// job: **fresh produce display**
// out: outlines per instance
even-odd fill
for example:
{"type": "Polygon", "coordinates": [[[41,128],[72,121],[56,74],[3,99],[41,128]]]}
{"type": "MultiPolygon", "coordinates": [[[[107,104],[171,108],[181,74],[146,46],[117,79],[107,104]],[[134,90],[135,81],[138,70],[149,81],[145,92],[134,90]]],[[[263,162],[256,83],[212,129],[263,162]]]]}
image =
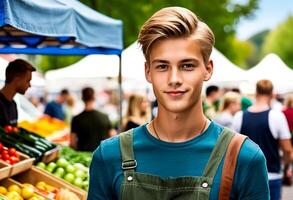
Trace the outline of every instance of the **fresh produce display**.
{"type": "MultiPolygon", "coordinates": [[[[47,199],[45,198],[39,194],[38,193],[38,188],[37,188],[30,184],[26,183],[22,185],[24,186],[22,187],[21,187],[15,184],[13,184],[9,185],[6,189],[4,186],[0,186],[0,194],[6,200],[43,200],[47,199]]],[[[0,199],[1,200],[1,196],[0,199]]]]}
{"type": "Polygon", "coordinates": [[[55,132],[68,128],[68,125],[63,121],[53,118],[49,116],[44,116],[33,122],[27,121],[21,121],[18,125],[18,126],[35,133],[43,137],[47,137],[52,136],[55,132]]]}
{"type": "Polygon", "coordinates": [[[4,128],[0,127],[0,140],[5,146],[10,147],[14,147],[15,149],[28,155],[28,156],[36,158],[36,160],[40,160],[44,154],[46,152],[52,149],[56,148],[56,145],[48,141],[42,137],[37,135],[22,128],[18,128],[10,126],[5,126],[4,128]]]}
{"type": "Polygon", "coordinates": [[[70,183],[76,186],[85,190],[88,190],[89,178],[89,168],[80,163],[76,163],[72,164],[66,160],[67,159],[61,157],[55,162],[51,162],[46,165],[45,163],[41,162],[37,163],[37,167],[41,168],[51,173],[57,177],[61,178],[70,183]]]}
{"type": "Polygon", "coordinates": [[[62,147],[59,153],[60,157],[64,158],[70,162],[72,164],[77,163],[81,163],[88,167],[89,167],[92,159],[92,153],[90,152],[86,152],[76,151],[73,149],[69,147],[62,147]]]}
{"type": "Polygon", "coordinates": [[[8,148],[4,147],[2,143],[0,143],[0,159],[9,164],[13,164],[12,165],[19,162],[19,155],[15,148],[12,147],[8,148]]]}

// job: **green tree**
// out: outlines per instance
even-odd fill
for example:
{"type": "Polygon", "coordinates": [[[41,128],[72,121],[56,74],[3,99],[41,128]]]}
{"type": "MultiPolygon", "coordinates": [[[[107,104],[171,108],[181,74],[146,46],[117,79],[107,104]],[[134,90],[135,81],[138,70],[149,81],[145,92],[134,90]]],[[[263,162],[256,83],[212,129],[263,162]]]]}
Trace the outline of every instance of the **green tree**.
{"type": "Polygon", "coordinates": [[[293,42],[293,28],[292,30],[293,24],[293,17],[291,14],[284,22],[279,25],[272,31],[269,34],[266,38],[262,50],[262,54],[265,55],[272,52],[278,54],[283,61],[291,68],[293,69],[293,59],[292,54],[293,56],[293,50],[292,46],[293,42]]]}

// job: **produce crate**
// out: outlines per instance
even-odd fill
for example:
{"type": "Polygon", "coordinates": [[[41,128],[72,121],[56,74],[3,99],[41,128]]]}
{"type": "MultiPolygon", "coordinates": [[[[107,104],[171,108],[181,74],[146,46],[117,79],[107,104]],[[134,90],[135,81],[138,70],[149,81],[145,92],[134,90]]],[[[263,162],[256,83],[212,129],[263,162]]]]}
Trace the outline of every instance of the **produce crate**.
{"type": "Polygon", "coordinates": [[[73,192],[82,200],[86,200],[87,193],[84,191],[68,183],[63,180],[53,176],[53,175],[45,171],[40,169],[33,166],[31,169],[23,173],[17,175],[12,178],[19,182],[23,182],[29,183],[34,185],[38,182],[40,181],[44,181],[46,183],[58,188],[65,188],[72,192],[73,192]]]}
{"type": "Polygon", "coordinates": [[[31,168],[35,159],[36,158],[31,158],[28,156],[20,152],[18,152],[19,156],[20,156],[20,160],[19,162],[9,166],[11,166],[10,176],[12,176],[27,170],[31,168]]]}
{"type": "Polygon", "coordinates": [[[20,186],[18,187],[23,187],[22,184],[10,178],[5,178],[7,179],[4,179],[0,181],[0,185],[6,187],[7,189],[10,185],[14,184],[20,186]]]}
{"type": "Polygon", "coordinates": [[[9,177],[11,169],[11,165],[8,164],[1,160],[0,161],[0,180],[4,179],[5,178],[9,177]]]}
{"type": "MultiPolygon", "coordinates": [[[[20,187],[21,189],[25,186],[23,184],[11,178],[7,178],[0,181],[0,186],[5,186],[3,187],[7,188],[11,185],[16,185],[20,187]]],[[[46,199],[50,199],[48,198],[47,197],[42,195],[42,194],[35,190],[34,193],[40,196],[45,198],[46,199]]]]}
{"type": "Polygon", "coordinates": [[[45,163],[48,163],[56,159],[57,159],[57,158],[59,154],[59,148],[60,150],[59,146],[56,146],[55,148],[48,151],[44,154],[41,161],[45,163]]]}

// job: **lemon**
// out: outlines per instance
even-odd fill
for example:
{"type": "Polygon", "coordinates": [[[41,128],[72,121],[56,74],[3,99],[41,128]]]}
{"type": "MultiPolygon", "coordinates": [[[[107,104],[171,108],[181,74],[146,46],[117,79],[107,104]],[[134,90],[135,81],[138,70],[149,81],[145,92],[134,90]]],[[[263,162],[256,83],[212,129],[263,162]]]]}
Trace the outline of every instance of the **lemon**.
{"type": "Polygon", "coordinates": [[[5,187],[1,186],[0,187],[0,194],[6,195],[5,194],[7,193],[7,189],[5,187]]]}
{"type": "Polygon", "coordinates": [[[25,186],[22,190],[21,194],[24,199],[28,199],[32,197],[34,194],[34,188],[29,186],[25,186]]]}
{"type": "Polygon", "coordinates": [[[18,185],[14,184],[12,186],[11,184],[8,188],[9,193],[10,192],[14,191],[18,193],[19,194],[21,194],[21,189],[18,185]]]}

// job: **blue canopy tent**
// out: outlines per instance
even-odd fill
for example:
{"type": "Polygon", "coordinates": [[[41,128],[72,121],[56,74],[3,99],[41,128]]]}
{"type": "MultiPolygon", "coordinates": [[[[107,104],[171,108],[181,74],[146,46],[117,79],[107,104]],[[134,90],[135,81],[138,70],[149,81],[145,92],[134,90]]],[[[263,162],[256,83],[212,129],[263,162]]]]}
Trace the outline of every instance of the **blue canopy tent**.
{"type": "MultiPolygon", "coordinates": [[[[35,54],[58,55],[77,55],[100,54],[107,54],[118,55],[121,59],[121,54],[123,47],[122,21],[110,18],[95,11],[76,0],[0,0],[0,54],[7,54],[11,53],[22,54],[35,54]]],[[[119,78],[120,99],[122,97],[121,80],[121,63],[120,61],[119,78]]],[[[120,117],[121,115],[121,104],[120,106],[120,117]]]]}

